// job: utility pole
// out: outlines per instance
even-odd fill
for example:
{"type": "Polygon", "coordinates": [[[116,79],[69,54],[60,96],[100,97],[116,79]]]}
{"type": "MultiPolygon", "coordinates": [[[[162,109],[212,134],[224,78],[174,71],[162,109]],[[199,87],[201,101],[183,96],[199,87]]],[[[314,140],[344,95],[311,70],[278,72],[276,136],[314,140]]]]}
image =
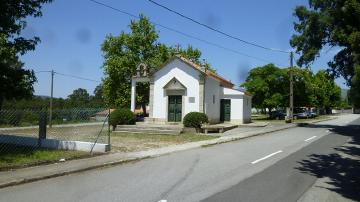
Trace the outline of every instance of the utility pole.
{"type": "Polygon", "coordinates": [[[294,58],[293,53],[291,50],[290,55],[290,101],[289,118],[290,118],[289,121],[292,122],[293,122],[293,56],[294,58]]]}
{"type": "Polygon", "coordinates": [[[54,74],[55,74],[54,70],[51,70],[51,90],[50,103],[49,118],[49,126],[51,129],[52,125],[52,116],[53,100],[53,84],[54,74]]]}

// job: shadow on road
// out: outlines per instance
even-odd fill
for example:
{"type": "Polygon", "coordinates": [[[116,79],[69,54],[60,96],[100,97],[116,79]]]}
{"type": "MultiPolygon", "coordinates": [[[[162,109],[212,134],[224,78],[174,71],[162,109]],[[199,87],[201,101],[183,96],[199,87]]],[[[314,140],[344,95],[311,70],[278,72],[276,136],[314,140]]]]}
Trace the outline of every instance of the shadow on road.
{"type": "Polygon", "coordinates": [[[296,168],[305,173],[310,174],[319,178],[329,178],[330,180],[324,188],[337,193],[346,198],[357,201],[360,201],[360,120],[356,120],[356,121],[347,126],[319,125],[305,125],[301,127],[320,128],[330,128],[330,131],[336,135],[340,135],[350,137],[351,141],[340,147],[334,148],[335,151],[330,154],[325,155],[313,154],[309,156],[309,159],[299,162],[300,166],[296,168]]]}

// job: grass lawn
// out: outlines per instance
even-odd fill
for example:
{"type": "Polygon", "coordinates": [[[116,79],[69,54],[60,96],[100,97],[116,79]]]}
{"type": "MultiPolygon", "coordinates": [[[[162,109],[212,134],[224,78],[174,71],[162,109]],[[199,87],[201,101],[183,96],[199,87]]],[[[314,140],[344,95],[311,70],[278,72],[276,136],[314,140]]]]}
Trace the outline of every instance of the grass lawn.
{"type": "Polygon", "coordinates": [[[183,144],[184,143],[193,142],[213,139],[218,137],[216,136],[204,135],[200,134],[186,133],[178,135],[151,134],[127,134],[111,133],[111,139],[112,151],[130,152],[137,151],[150,150],[148,149],[158,148],[171,145],[183,144]]]}
{"type": "Polygon", "coordinates": [[[66,159],[71,159],[90,156],[89,152],[73,151],[57,150],[53,150],[49,149],[28,147],[23,146],[19,146],[8,144],[4,144],[0,143],[0,170],[7,170],[13,168],[25,167],[28,166],[41,164],[46,163],[56,162],[63,158],[66,159]]]}

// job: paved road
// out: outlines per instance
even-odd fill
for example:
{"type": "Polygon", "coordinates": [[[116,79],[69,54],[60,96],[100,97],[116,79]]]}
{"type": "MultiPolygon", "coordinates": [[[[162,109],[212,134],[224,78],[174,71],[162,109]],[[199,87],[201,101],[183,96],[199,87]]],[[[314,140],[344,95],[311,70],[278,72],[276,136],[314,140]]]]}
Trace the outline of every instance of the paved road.
{"type": "MultiPolygon", "coordinates": [[[[321,186],[330,188],[326,193],[312,193],[310,197],[302,198],[301,201],[360,201],[360,179],[358,175],[360,171],[359,158],[351,160],[347,157],[360,155],[359,151],[350,151],[350,148],[359,149],[356,145],[360,144],[359,138],[360,136],[360,118],[350,123],[353,126],[341,127],[336,127],[321,123],[314,127],[319,127],[332,128],[325,131],[330,134],[317,140],[309,138],[308,141],[314,140],[313,143],[281,160],[263,171],[231,187],[203,200],[206,201],[296,201],[315,183],[318,178],[325,178],[330,180],[328,184],[322,183],[321,186]],[[338,153],[344,154],[343,150],[348,151],[348,156],[342,158],[338,153]],[[349,148],[349,139],[354,144],[349,148]],[[348,183],[347,181],[354,180],[354,183],[348,183]],[[337,193],[335,194],[329,193],[332,191],[337,193]],[[334,183],[335,179],[339,181],[334,183]]],[[[320,190],[315,189],[316,192],[320,190]]]]}
{"type": "MultiPolygon", "coordinates": [[[[306,157],[312,154],[325,155],[332,152],[332,148],[340,146],[351,138],[347,133],[332,128],[345,125],[359,118],[359,115],[347,115],[335,120],[321,123],[313,127],[307,127],[295,128],[224,144],[181,152],[133,163],[66,176],[7,188],[0,190],[0,201],[150,201],[154,202],[162,200],[173,201],[295,201],[317,180],[316,170],[312,173],[311,166],[307,165],[306,157]]],[[[353,124],[359,124],[359,121],[353,124]]]]}

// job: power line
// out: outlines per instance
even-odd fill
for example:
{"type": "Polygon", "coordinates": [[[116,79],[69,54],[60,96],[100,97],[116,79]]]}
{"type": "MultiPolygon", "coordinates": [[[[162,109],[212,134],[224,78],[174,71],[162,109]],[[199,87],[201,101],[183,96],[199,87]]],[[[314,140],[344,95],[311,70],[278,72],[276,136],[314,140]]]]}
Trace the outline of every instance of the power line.
{"type": "Polygon", "coordinates": [[[168,7],[158,3],[152,0],[147,0],[150,2],[171,12],[176,14],[182,17],[195,23],[213,31],[221,34],[225,36],[236,40],[246,44],[250,45],[267,50],[272,51],[280,52],[285,53],[290,53],[287,51],[271,48],[269,48],[262,45],[256,44],[258,43],[251,42],[241,39],[238,37],[231,35],[220,30],[212,27],[208,25],[198,21],[183,14],[168,7]]]}
{"type": "MultiPolygon", "coordinates": [[[[225,50],[247,57],[255,59],[263,62],[272,63],[274,63],[269,60],[263,59],[258,57],[249,55],[233,49],[225,47],[221,45],[205,40],[189,34],[183,32],[164,25],[157,23],[153,21],[150,21],[151,23],[155,25],[163,28],[173,32],[177,33],[186,37],[194,39],[202,42],[216,47],[225,50]]],[[[97,4],[102,6],[113,10],[129,16],[133,18],[140,19],[140,17],[125,11],[119,9],[104,3],[96,1],[97,0],[88,0],[90,1],[97,4]]],[[[280,65],[278,66],[282,66],[284,65],[280,65]]]]}
{"type": "Polygon", "coordinates": [[[66,74],[57,72],[50,70],[46,70],[48,71],[37,71],[34,73],[50,73],[57,74],[62,76],[74,78],[78,79],[83,80],[94,82],[100,83],[101,81],[96,80],[88,78],[78,76],[74,75],[66,74]]]}
{"type": "Polygon", "coordinates": [[[88,81],[100,83],[101,81],[91,79],[83,77],[75,76],[76,75],[65,74],[57,72],[54,72],[54,73],[62,76],[74,78],[82,80],[86,80],[88,81]]]}
{"type": "Polygon", "coordinates": [[[44,70],[46,71],[37,71],[33,73],[50,73],[52,71],[48,71],[44,70]]]}

